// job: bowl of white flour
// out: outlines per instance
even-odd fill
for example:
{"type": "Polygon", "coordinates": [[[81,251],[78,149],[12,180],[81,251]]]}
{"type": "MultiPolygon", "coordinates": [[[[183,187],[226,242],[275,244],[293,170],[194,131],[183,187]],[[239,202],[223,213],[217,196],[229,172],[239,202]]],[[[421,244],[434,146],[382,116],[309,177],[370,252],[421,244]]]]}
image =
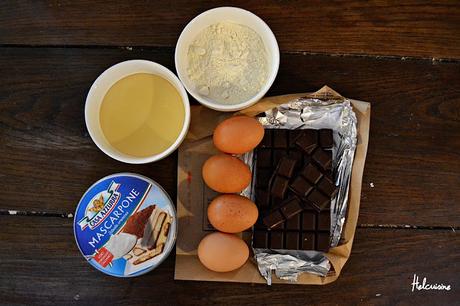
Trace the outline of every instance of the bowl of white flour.
{"type": "Polygon", "coordinates": [[[175,66],[180,79],[189,93],[202,104],[210,108],[221,111],[234,111],[243,109],[254,104],[264,96],[275,80],[279,66],[279,49],[275,36],[266,23],[256,15],[243,9],[232,7],[221,7],[206,11],[189,22],[182,32],[177,43],[175,53],[175,66]]]}

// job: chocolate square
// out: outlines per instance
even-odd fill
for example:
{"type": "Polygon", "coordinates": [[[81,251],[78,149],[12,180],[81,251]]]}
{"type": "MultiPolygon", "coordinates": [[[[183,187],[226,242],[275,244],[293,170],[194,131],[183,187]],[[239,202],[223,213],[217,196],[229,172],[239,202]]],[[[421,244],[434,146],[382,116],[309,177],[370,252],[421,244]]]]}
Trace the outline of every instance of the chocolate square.
{"type": "Polygon", "coordinates": [[[279,164],[282,159],[287,155],[287,151],[284,149],[273,149],[273,158],[272,167],[276,168],[279,164]]]}
{"type": "Polygon", "coordinates": [[[333,134],[331,129],[322,129],[320,130],[319,131],[319,140],[320,146],[324,149],[332,149],[333,145],[333,134]]]}
{"type": "Polygon", "coordinates": [[[323,192],[323,193],[331,198],[334,197],[337,192],[338,188],[335,185],[329,178],[325,176],[319,182],[317,186],[319,190],[323,192]]]}
{"type": "Polygon", "coordinates": [[[307,153],[309,154],[316,148],[317,144],[317,138],[316,131],[314,130],[303,130],[303,132],[296,140],[296,144],[303,150],[307,153]]]}
{"type": "Polygon", "coordinates": [[[299,176],[294,179],[290,186],[293,191],[301,197],[306,197],[313,188],[313,187],[307,180],[300,176],[299,176]]]}
{"type": "Polygon", "coordinates": [[[307,196],[307,201],[308,199],[309,203],[313,205],[316,209],[321,210],[325,208],[330,202],[330,198],[327,197],[320,192],[315,189],[307,196]]]}
{"type": "Polygon", "coordinates": [[[302,169],[301,174],[306,179],[313,184],[319,183],[318,182],[322,176],[321,172],[318,170],[316,166],[311,163],[309,163],[302,169]]]}
{"type": "Polygon", "coordinates": [[[272,174],[269,169],[259,168],[261,169],[257,169],[256,176],[257,176],[256,185],[257,188],[266,188],[270,185],[269,184],[272,174]]]}
{"type": "Polygon", "coordinates": [[[287,148],[288,146],[288,139],[287,130],[283,129],[278,129],[280,130],[275,130],[277,131],[273,133],[273,147],[276,148],[287,148]]]}
{"type": "Polygon", "coordinates": [[[272,147],[272,130],[269,129],[265,129],[264,137],[263,138],[260,144],[261,147],[272,147]]]}
{"type": "Polygon", "coordinates": [[[278,211],[274,211],[270,213],[263,218],[263,222],[268,228],[272,228],[281,223],[284,222],[284,218],[280,212],[278,211]]]}
{"type": "Polygon", "coordinates": [[[281,176],[275,176],[272,183],[271,190],[271,195],[279,199],[283,199],[285,196],[287,189],[289,181],[285,178],[281,176]]]}
{"type": "Polygon", "coordinates": [[[270,149],[262,148],[258,148],[257,151],[257,168],[264,167],[271,167],[272,163],[272,152],[270,149]]]}
{"type": "Polygon", "coordinates": [[[299,249],[299,232],[287,232],[285,241],[286,243],[286,249],[292,249],[294,250],[299,249]]]}
{"type": "Polygon", "coordinates": [[[315,230],[316,228],[316,211],[306,210],[302,213],[302,229],[305,230],[315,230]]]}
{"type": "Polygon", "coordinates": [[[304,166],[305,166],[312,162],[312,158],[311,155],[306,155],[305,153],[304,157],[303,162],[304,160],[304,166]]]}
{"type": "Polygon", "coordinates": [[[272,209],[274,207],[278,207],[283,203],[284,199],[279,198],[271,196],[271,205],[272,209]]]}
{"type": "Polygon", "coordinates": [[[313,153],[312,157],[313,159],[322,169],[327,170],[331,169],[332,165],[332,152],[330,151],[324,151],[323,149],[319,148],[313,153]]]}
{"type": "Polygon", "coordinates": [[[263,231],[259,231],[255,230],[253,236],[253,247],[256,248],[267,248],[268,246],[269,241],[268,238],[268,232],[263,231]]]}
{"type": "Polygon", "coordinates": [[[288,219],[299,213],[303,210],[302,206],[300,205],[300,201],[296,198],[292,198],[283,203],[283,204],[280,209],[281,213],[283,214],[286,219],[288,219]]]}
{"type": "Polygon", "coordinates": [[[323,251],[326,252],[329,250],[330,246],[330,237],[329,233],[318,233],[317,238],[317,248],[319,251],[323,251]]]}
{"type": "Polygon", "coordinates": [[[258,207],[262,209],[268,209],[270,203],[269,202],[269,192],[268,194],[267,190],[261,189],[256,189],[256,191],[255,202],[258,207]]]}
{"type": "Polygon", "coordinates": [[[277,170],[277,174],[280,175],[290,178],[292,176],[296,163],[296,161],[288,158],[286,157],[282,157],[278,165],[277,170]]]}
{"type": "Polygon", "coordinates": [[[273,249],[283,249],[283,232],[272,231],[271,233],[270,244],[270,248],[273,249]]]}
{"type": "Polygon", "coordinates": [[[290,159],[294,160],[298,162],[298,164],[302,164],[303,158],[303,152],[299,149],[295,148],[293,149],[289,149],[288,155],[290,159]]]}
{"type": "Polygon", "coordinates": [[[297,230],[297,231],[301,229],[300,225],[301,214],[299,214],[292,216],[292,217],[285,221],[285,226],[287,230],[297,230]]]}
{"type": "Polygon", "coordinates": [[[296,141],[298,137],[299,139],[300,135],[302,135],[304,130],[300,129],[296,130],[290,130],[289,133],[289,147],[292,148],[296,148],[296,141]]]}
{"type": "Polygon", "coordinates": [[[331,214],[330,210],[326,210],[328,211],[321,211],[319,215],[318,216],[318,230],[329,231],[331,226],[331,214]]]}
{"type": "Polygon", "coordinates": [[[315,248],[315,234],[313,233],[309,233],[302,233],[301,245],[301,249],[304,250],[314,250],[315,248]]]}

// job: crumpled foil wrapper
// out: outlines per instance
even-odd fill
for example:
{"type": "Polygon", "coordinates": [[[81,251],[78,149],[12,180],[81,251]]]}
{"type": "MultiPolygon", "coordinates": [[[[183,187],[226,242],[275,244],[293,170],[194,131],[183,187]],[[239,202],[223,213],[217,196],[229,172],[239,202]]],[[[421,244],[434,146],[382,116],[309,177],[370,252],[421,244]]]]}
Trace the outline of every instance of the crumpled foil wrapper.
{"type": "MultiPolygon", "coordinates": [[[[339,189],[337,195],[331,200],[331,238],[330,247],[338,246],[345,222],[348,200],[349,188],[353,161],[357,139],[357,119],[349,100],[344,98],[327,100],[308,98],[299,98],[265,112],[265,116],[257,118],[265,128],[278,129],[332,129],[334,138],[333,157],[333,176],[339,189]]],[[[275,250],[254,248],[254,252],[260,273],[270,286],[273,270],[277,277],[284,280],[295,281],[301,273],[306,272],[324,276],[329,272],[331,265],[324,253],[319,251],[285,250],[275,250]]],[[[250,152],[241,157],[254,171],[254,153],[250,152]]],[[[241,193],[254,201],[255,195],[254,179],[253,184],[241,193]]],[[[253,172],[256,177],[258,174],[253,172]]]]}

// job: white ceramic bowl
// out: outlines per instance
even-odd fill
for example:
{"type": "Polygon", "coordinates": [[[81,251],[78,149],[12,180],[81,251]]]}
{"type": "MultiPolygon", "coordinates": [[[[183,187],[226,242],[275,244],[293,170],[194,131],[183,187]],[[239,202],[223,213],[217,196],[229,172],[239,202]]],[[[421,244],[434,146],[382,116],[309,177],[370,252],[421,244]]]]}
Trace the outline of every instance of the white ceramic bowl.
{"type": "Polygon", "coordinates": [[[161,159],[172,153],[181,143],[185,137],[189,127],[190,119],[190,107],[187,93],[178,78],[167,68],[157,63],[145,60],[129,60],[117,64],[104,71],[95,81],[92,85],[87,96],[85,107],[85,120],[88,131],[92,139],[99,148],[107,155],[119,161],[132,164],[139,164],[153,162],[161,159]],[[178,91],[184,106],[185,113],[184,124],[178,137],[174,143],[166,150],[158,154],[146,157],[138,157],[125,154],[119,151],[110,145],[106,139],[101,129],[99,112],[104,96],[113,84],[119,80],[127,76],[136,73],[149,73],[158,75],[169,81],[178,91]]]}
{"type": "Polygon", "coordinates": [[[246,10],[233,7],[220,7],[206,11],[199,15],[189,22],[182,32],[176,44],[175,57],[175,64],[177,73],[184,86],[191,95],[202,104],[210,108],[221,111],[234,111],[243,109],[252,105],[262,98],[272,85],[276,77],[278,71],[280,58],[278,45],[275,36],[266,23],[256,15],[246,10]],[[194,85],[190,80],[186,71],[188,66],[187,57],[189,46],[201,31],[211,25],[222,21],[227,21],[247,26],[259,34],[264,44],[267,53],[268,65],[269,68],[268,77],[265,84],[255,96],[248,100],[238,104],[228,105],[217,103],[198,93],[194,85]]]}

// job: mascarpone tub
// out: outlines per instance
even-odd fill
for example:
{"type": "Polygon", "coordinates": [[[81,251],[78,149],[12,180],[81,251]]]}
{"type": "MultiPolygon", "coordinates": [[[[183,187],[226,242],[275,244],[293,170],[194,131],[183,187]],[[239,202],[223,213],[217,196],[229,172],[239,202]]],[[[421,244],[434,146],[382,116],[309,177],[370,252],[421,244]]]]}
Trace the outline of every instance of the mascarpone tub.
{"type": "Polygon", "coordinates": [[[82,254],[89,263],[97,269],[109,275],[120,277],[132,277],[146,273],[154,269],[168,256],[174,245],[177,231],[176,213],[173,202],[161,186],[149,178],[134,173],[119,173],[102,178],[91,186],[82,197],[77,207],[74,220],[74,233],[77,244],[82,254]]]}

